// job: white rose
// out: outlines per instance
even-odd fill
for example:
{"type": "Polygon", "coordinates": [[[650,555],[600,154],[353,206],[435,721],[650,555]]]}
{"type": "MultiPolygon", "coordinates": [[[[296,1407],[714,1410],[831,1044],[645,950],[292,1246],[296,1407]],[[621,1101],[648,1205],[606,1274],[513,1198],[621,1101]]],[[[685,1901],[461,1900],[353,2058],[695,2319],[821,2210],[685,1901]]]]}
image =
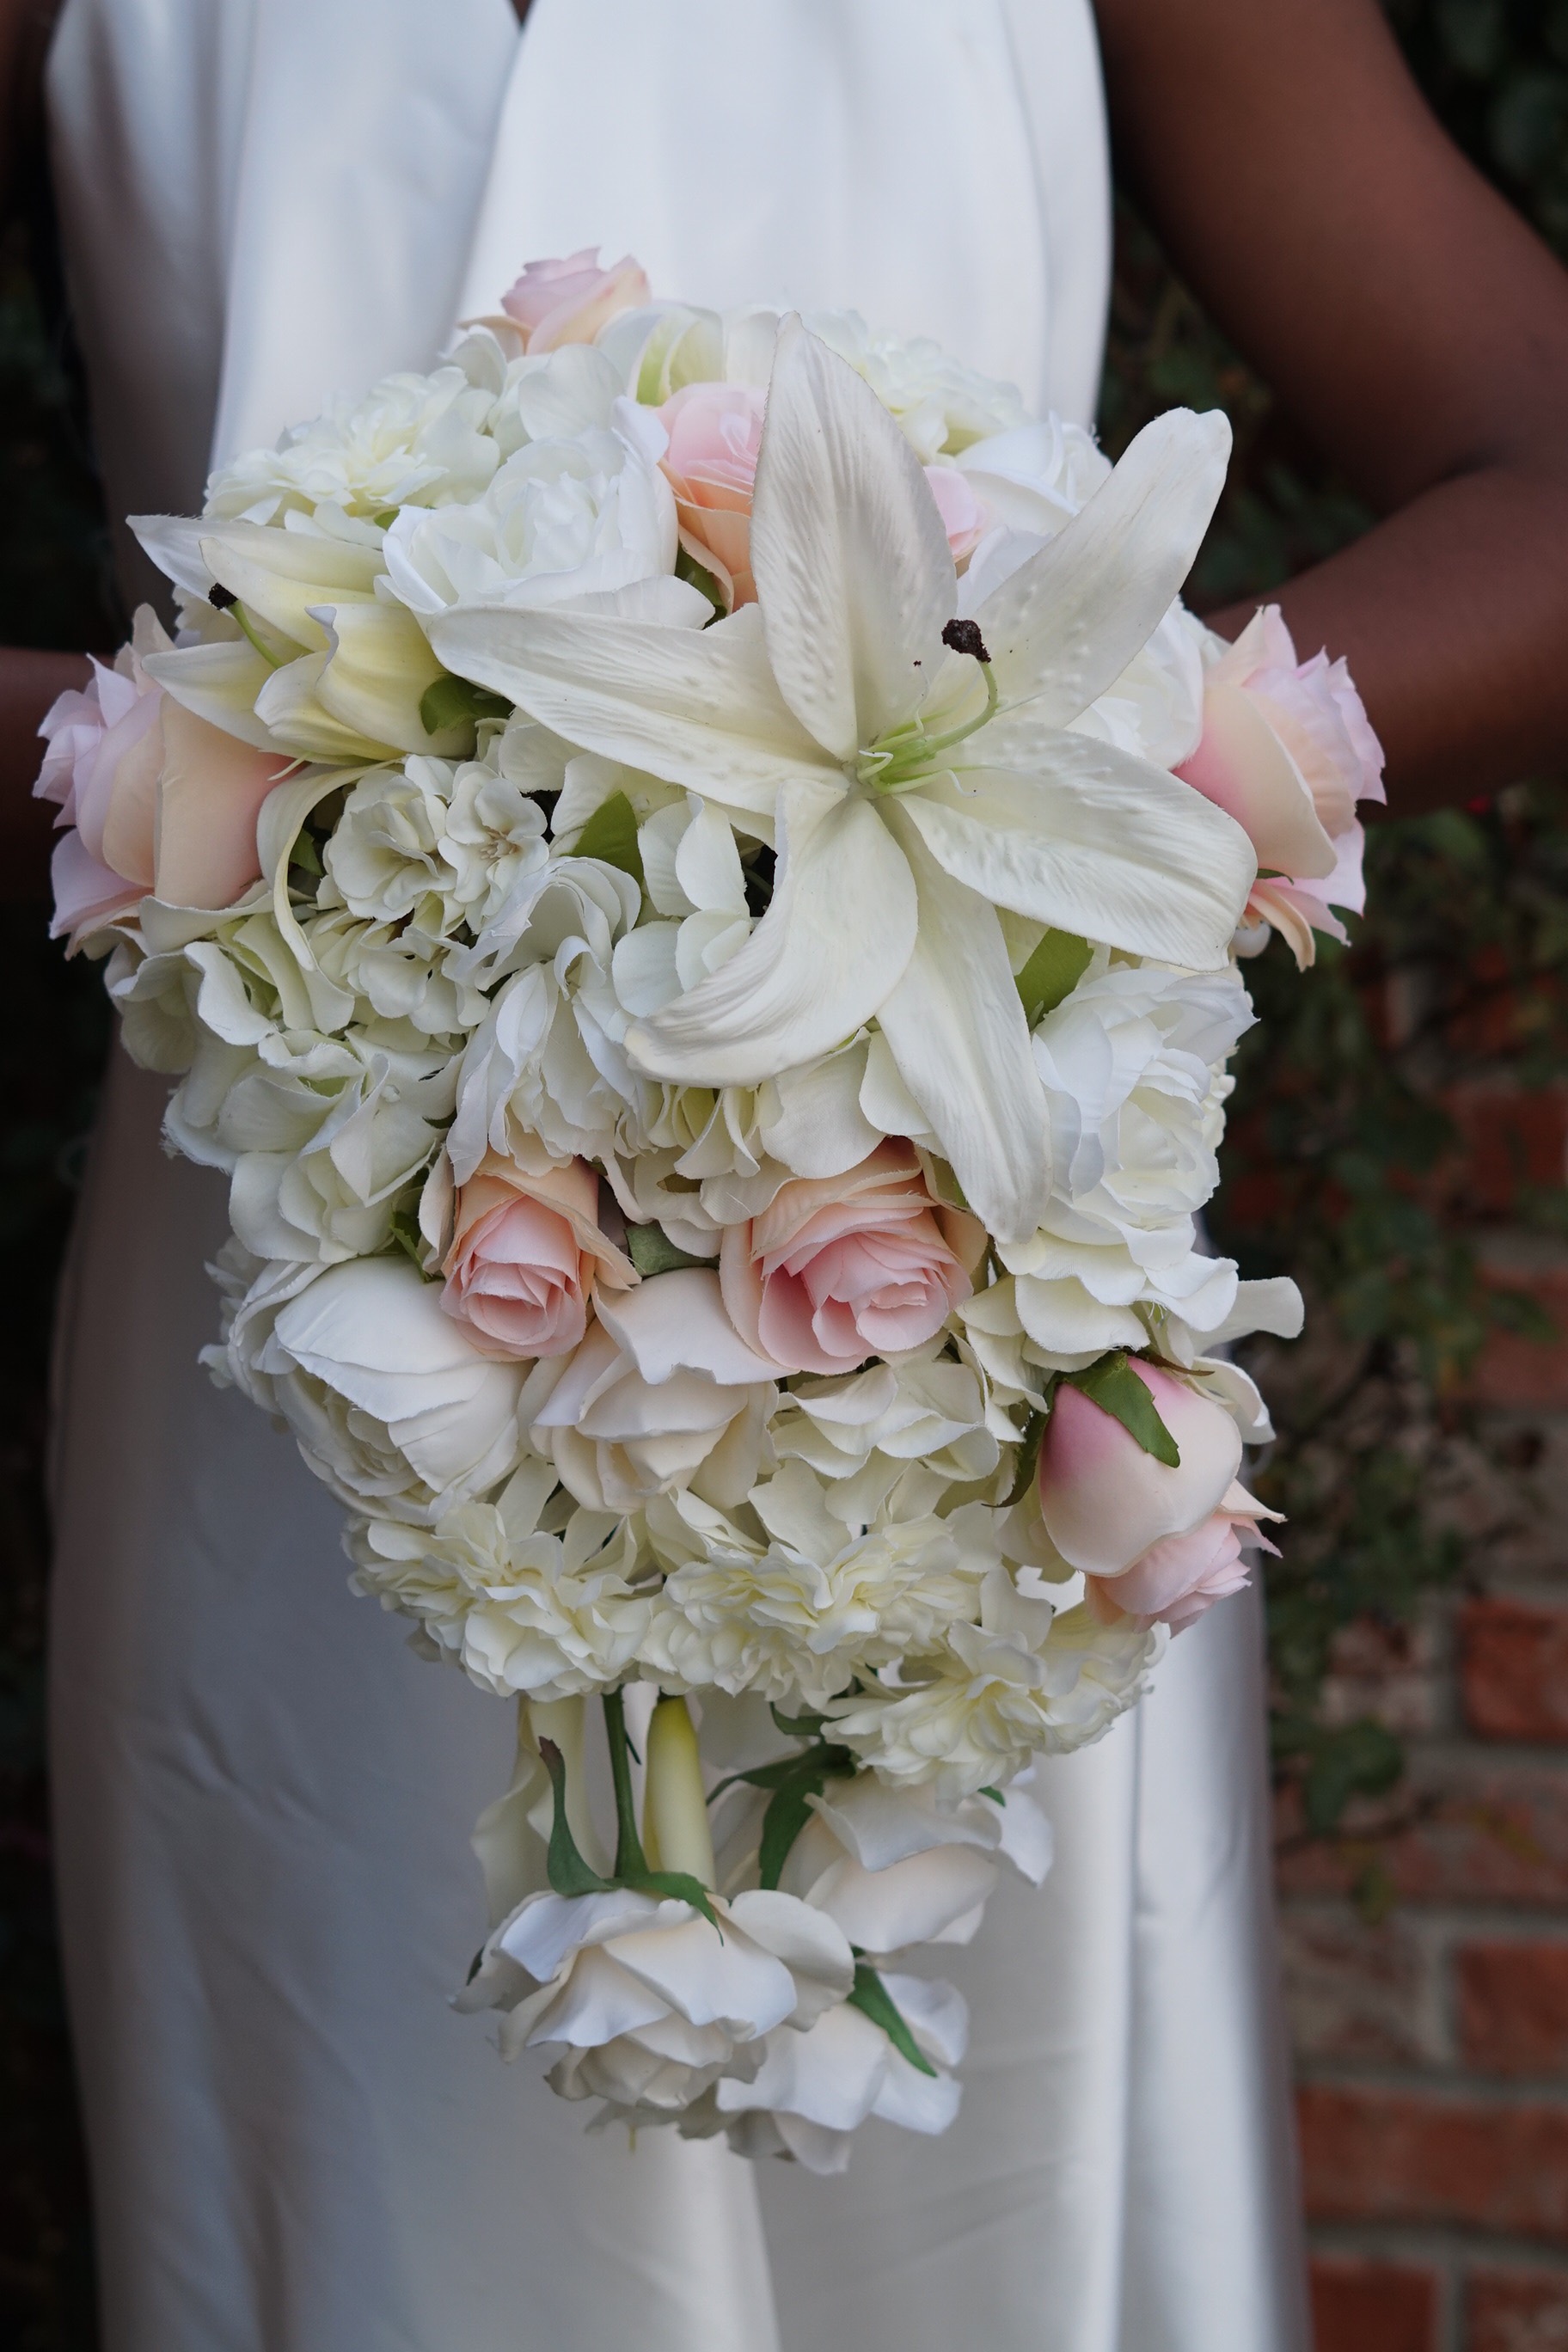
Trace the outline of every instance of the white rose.
{"type": "Polygon", "coordinates": [[[962,452],[977,440],[1008,431],[1024,420],[1022,398],[1014,385],[984,376],[950,358],[934,341],[921,337],[907,343],[889,334],[872,332],[857,312],[816,312],[806,317],[806,327],[855,368],[893,415],[924,464],[962,452]]]}
{"type": "Polygon", "coordinates": [[[807,2032],[771,2034],[762,2065],[751,2080],[719,2079],[712,2089],[711,2105],[738,2151],[751,2157],[790,2155],[814,2173],[831,2175],[847,2168],[855,2130],[871,2116],[925,2135],[940,2135],[956,2119],[961,2088],[948,2070],[961,2061],[967,2044],[967,2007],[952,1985],[891,1972],[881,1977],[882,1986],[900,2011],[930,2072],[914,2067],[864,2011],[846,2003],[830,2010],[807,2032]]]}
{"type": "Polygon", "coordinates": [[[617,1890],[569,1897],[545,1892],[527,1897],[489,1938],[474,1980],[457,2000],[459,2009],[500,2008],[502,2054],[541,2045],[565,2045],[549,2077],[554,2089],[569,2098],[602,2097],[619,2106],[676,2115],[729,2069],[755,2063],[763,2037],[777,2028],[805,2029],[849,1990],[855,1969],[850,1948],[825,1915],[786,1895],[756,1890],[713,1901],[719,1928],[685,1902],[617,1890]]]}
{"type": "Polygon", "coordinates": [[[433,1530],[384,1518],[354,1523],[348,1538],[356,1590],[416,1620],[432,1654],[452,1658],[487,1692],[549,1702],[612,1685],[634,1657],[651,1604],[626,1581],[638,1561],[636,1538],[627,1523],[577,1510],[560,1535],[542,1532],[538,1517],[556,1486],[553,1466],[530,1459],[517,1470],[493,1503],[470,1501],[446,1514],[433,1530]]]}
{"type": "Polygon", "coordinates": [[[738,1502],[751,1488],[762,1454],[767,1416],[775,1400],[774,1368],[744,1346],[723,1308],[717,1275],[695,1267],[669,1273],[626,1292],[596,1299],[596,1320],[573,1354],[535,1366],[521,1406],[534,1444],[553,1461],[563,1483],[588,1509],[632,1511],[654,1496],[697,1482],[718,1502],[738,1502]]]}
{"type": "Polygon", "coordinates": [[[203,1356],[221,1382],[228,1381],[289,1425],[308,1465],[352,1510],[429,1527],[456,1505],[495,1486],[510,1475],[522,1453],[516,1406],[525,1368],[481,1357],[468,1345],[460,1326],[440,1310],[439,1292],[405,1261],[366,1258],[324,1270],[277,1262],[258,1267],[231,1243],[223,1255],[231,1286],[248,1274],[251,1286],[231,1307],[224,1345],[203,1356]]]}

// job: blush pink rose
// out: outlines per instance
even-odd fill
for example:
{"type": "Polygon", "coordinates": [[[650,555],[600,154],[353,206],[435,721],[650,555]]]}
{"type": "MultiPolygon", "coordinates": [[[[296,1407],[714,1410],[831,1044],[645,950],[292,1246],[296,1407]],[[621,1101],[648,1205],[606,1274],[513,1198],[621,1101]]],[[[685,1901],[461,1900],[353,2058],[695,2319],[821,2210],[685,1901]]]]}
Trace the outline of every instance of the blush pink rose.
{"type": "Polygon", "coordinates": [[[1146,1623],[1163,1622],[1174,1633],[1184,1630],[1217,1601],[1244,1588],[1250,1576],[1242,1554],[1244,1540],[1272,1553],[1277,1549],[1261,1532],[1260,1517],[1277,1518],[1234,1481],[1215,1509],[1189,1532],[1162,1538],[1118,1577],[1087,1579],[1086,1598],[1091,1612],[1104,1623],[1130,1615],[1146,1623]]]}
{"type": "Polygon", "coordinates": [[[59,696],[38,729],[47,746],[34,793],[58,805],[61,835],[53,860],[55,908],[51,936],[67,935],[70,950],[133,909],[149,893],[170,904],[215,910],[231,905],[261,875],[256,829],[260,805],[292,762],[247,746],[174,703],[142,667],[142,653],[167,649],[169,641],[145,607],[137,616],[135,639],[110,668],[94,660],[89,687],[59,696]]]}
{"type": "Polygon", "coordinates": [[[1229,1412],[1173,1375],[1133,1358],[1129,1368],[1149,1391],[1181,1456],[1174,1468],[1148,1453],[1118,1420],[1068,1382],[1058,1387],[1040,1449],[1037,1479],[1041,1516],[1051,1541],[1068,1564],[1095,1577],[1118,1578],[1163,1538],[1190,1534],[1219,1507],[1240,1465],[1242,1439],[1229,1412]]]}
{"type": "Polygon", "coordinates": [[[662,467],[675,498],[682,543],[695,562],[710,572],[725,593],[731,610],[757,599],[750,562],[750,521],[766,394],[759,387],[707,383],[690,384],[677,392],[657,413],[669,439],[662,467]]]}
{"type": "Polygon", "coordinates": [[[719,1263],[723,1299],[737,1329],[748,1344],[785,1370],[834,1374],[853,1370],[869,1358],[918,1347],[939,1331],[954,1307],[972,1293],[971,1275],[984,1248],[984,1233],[973,1217],[933,1202],[910,1146],[890,1139],[842,1177],[789,1180],[760,1217],[725,1229],[719,1263]]]}
{"type": "Polygon", "coordinates": [[[1363,831],[1354,813],[1359,800],[1384,801],[1382,750],[1343,659],[1331,663],[1323,651],[1301,665],[1280,610],[1272,606],[1259,610],[1242,635],[1205,673],[1202,740],[1177,773],[1243,824],[1257,852],[1261,871],[1247,909],[1247,919],[1279,929],[1303,968],[1315,959],[1314,929],[1347,939],[1333,908],[1363,909],[1363,831]]]}
{"type": "MultiPolygon", "coordinates": [[[[715,578],[731,610],[757,600],[750,557],[750,522],[765,407],[765,393],[758,386],[701,382],[682,387],[656,412],[669,439],[662,466],[676,499],[682,542],[692,558],[715,578]]],[[[957,564],[965,562],[988,526],[989,518],[965,476],[955,467],[934,466],[924,468],[957,564]]]]}
{"type": "Polygon", "coordinates": [[[628,1288],[638,1280],[632,1265],[597,1225],[598,1180],[593,1169],[580,1160],[528,1170],[491,1151],[456,1195],[453,1237],[442,1261],[444,1310],[468,1327],[473,1345],[484,1355],[506,1360],[550,1358],[569,1353],[583,1339],[595,1287],[628,1288]]]}
{"type": "Polygon", "coordinates": [[[563,257],[531,261],[500,301],[503,311],[521,331],[528,353],[546,352],[571,343],[591,343],[607,322],[621,312],[645,305],[652,299],[647,279],[637,261],[628,255],[608,268],[600,268],[596,247],[563,257]]]}

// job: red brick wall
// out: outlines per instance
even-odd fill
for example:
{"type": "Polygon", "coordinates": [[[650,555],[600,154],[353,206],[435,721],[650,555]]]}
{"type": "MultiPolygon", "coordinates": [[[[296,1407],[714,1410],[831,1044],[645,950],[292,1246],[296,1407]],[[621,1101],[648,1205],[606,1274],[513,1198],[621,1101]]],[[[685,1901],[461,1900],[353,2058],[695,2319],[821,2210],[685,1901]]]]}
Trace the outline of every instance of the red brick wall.
{"type": "MultiPolygon", "coordinates": [[[[1468,1589],[1435,1604],[1415,1633],[1363,1628],[1342,1644],[1326,1704],[1342,1720],[1374,1713],[1407,1738],[1409,1780],[1392,1800],[1355,1807],[1334,1842],[1308,1841],[1287,1806],[1281,1823],[1279,1877],[1288,1991],[1297,2053],[1303,2176],[1312,2239],[1317,2352],[1568,2352],[1568,1351],[1503,1336],[1490,1346],[1475,1376],[1474,1416],[1446,1447],[1439,1507],[1473,1539],[1468,1589]]],[[[1487,1247],[1498,1280],[1526,1286],[1568,1327],[1568,1248],[1500,1230],[1487,1247]]],[[[1484,1104],[1475,1105],[1475,1140],[1496,1137],[1484,1104]]]]}

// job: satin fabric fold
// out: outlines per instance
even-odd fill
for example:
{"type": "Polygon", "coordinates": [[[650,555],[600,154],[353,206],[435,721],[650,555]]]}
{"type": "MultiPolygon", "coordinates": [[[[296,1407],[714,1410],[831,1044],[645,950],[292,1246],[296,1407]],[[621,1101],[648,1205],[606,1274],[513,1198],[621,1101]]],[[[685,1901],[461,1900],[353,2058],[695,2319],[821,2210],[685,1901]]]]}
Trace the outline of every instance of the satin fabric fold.
{"type": "MultiPolygon", "coordinates": [[[[1041,1768],[1060,1857],[1043,1895],[1007,1889],[953,1968],[975,2011],[961,2122],[937,2142],[871,2126],[846,2179],[827,2182],[658,2134],[584,2137],[582,2116],[446,2009],[485,1924],[467,1832],[510,1769],[508,1710],[407,1654],[395,1624],[347,1595],[337,1507],[253,1407],[211,1389],[195,1360],[217,1315],[203,1268],[226,1232],[222,1181],[159,1150],[163,1085],[116,1058],[79,1216],[61,1320],[53,1715],[62,1918],[98,2206],[107,2352],[591,2352],[629,2337],[654,2352],[884,2352],[971,2342],[1029,2352],[1300,2352],[1300,2270],[1271,1995],[1256,1612],[1232,1602],[1175,1645],[1150,1706],[1091,1752],[1041,1768]]],[[[500,0],[67,0],[48,79],[69,270],[113,511],[195,505],[205,467],[393,368],[427,366],[454,315],[489,304],[529,255],[595,242],[638,252],[661,292],[853,307],[1088,417],[1099,369],[1109,247],[1103,120],[1089,0],[534,0],[523,35],[500,0]]]]}

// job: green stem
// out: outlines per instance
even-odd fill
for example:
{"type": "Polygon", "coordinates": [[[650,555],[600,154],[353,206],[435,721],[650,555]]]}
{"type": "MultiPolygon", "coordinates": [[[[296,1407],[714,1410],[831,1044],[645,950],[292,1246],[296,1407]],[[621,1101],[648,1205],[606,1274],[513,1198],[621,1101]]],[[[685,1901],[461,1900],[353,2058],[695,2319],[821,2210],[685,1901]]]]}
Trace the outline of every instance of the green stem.
{"type": "Polygon", "coordinates": [[[647,1874],[647,1865],[637,1825],[631,1777],[630,1745],[626,1727],[624,1692],[617,1690],[604,1694],[603,1704],[616,1810],[617,1843],[613,1875],[618,1882],[647,1874]]]}
{"type": "Polygon", "coordinates": [[[254,648],[274,671],[284,666],[262,641],[246,613],[243,604],[237,601],[229,608],[236,622],[254,648]]]}

